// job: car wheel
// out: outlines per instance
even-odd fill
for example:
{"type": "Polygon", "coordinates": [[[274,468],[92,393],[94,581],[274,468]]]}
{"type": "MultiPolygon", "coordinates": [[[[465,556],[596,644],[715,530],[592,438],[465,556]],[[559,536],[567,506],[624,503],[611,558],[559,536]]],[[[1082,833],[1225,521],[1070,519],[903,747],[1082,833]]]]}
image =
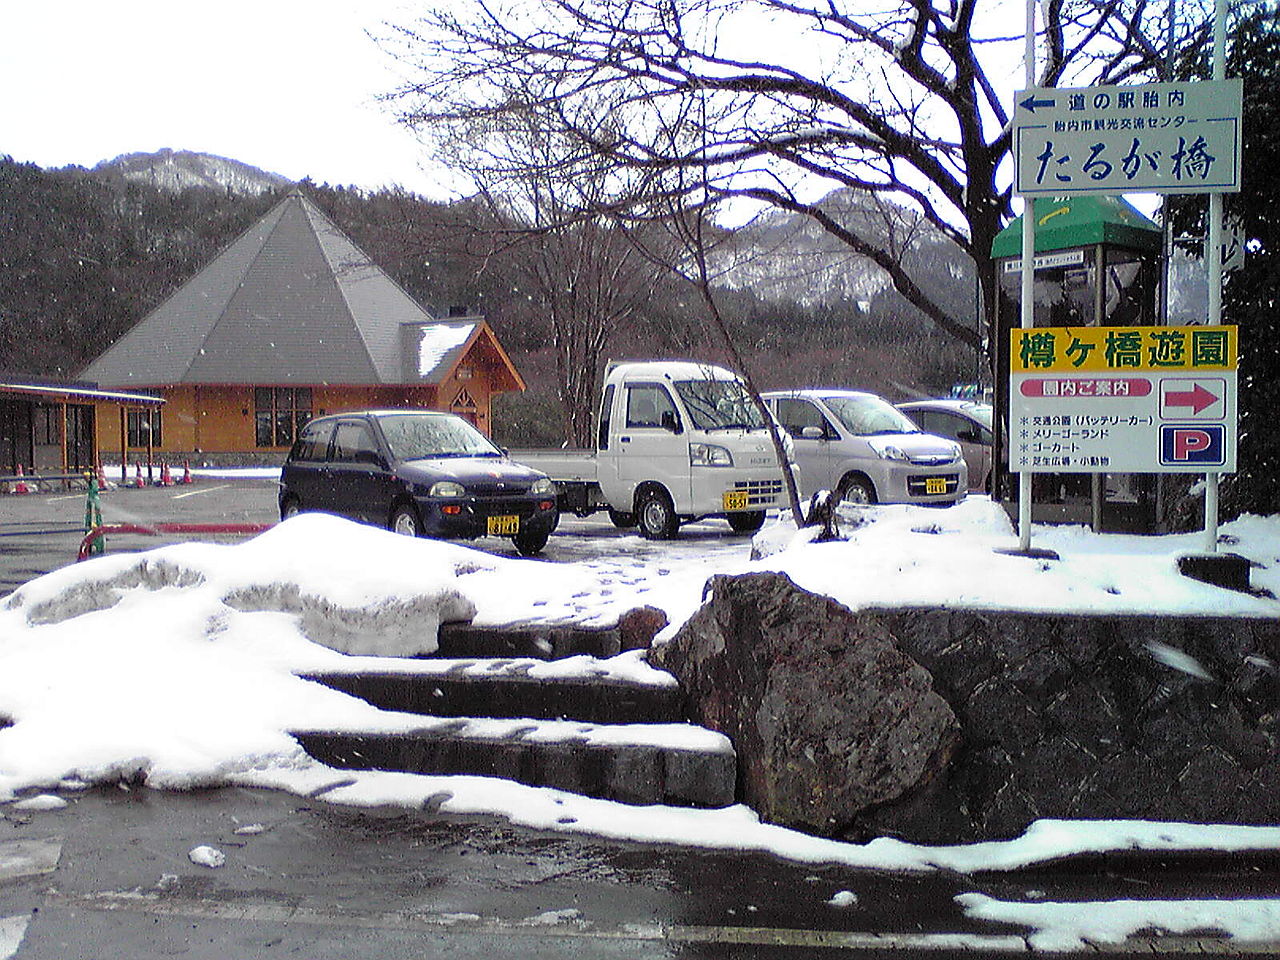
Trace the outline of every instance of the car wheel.
{"type": "Polygon", "coordinates": [[[847,476],[841,480],[839,488],[839,499],[843,502],[858,504],[873,504],[878,501],[874,487],[867,478],[859,476],[847,476]]]}
{"type": "Polygon", "coordinates": [[[732,530],[736,533],[753,533],[763,526],[766,516],[765,511],[749,511],[751,512],[731,513],[726,516],[732,530]]]}
{"type": "Polygon", "coordinates": [[[285,499],[280,508],[280,519],[283,521],[295,516],[302,511],[299,499],[292,496],[285,499]]]}
{"type": "Polygon", "coordinates": [[[536,528],[529,530],[520,530],[512,539],[515,549],[523,556],[533,556],[540,552],[549,540],[550,530],[545,528],[536,528]]]}
{"type": "Polygon", "coordinates": [[[388,529],[399,534],[416,537],[420,535],[422,529],[418,513],[415,507],[409,504],[399,504],[392,510],[388,522],[388,529]]]}
{"type": "Polygon", "coordinates": [[[626,529],[636,526],[637,522],[636,514],[627,512],[618,511],[611,508],[608,511],[609,518],[615,527],[622,529],[626,529]]]}
{"type": "Polygon", "coordinates": [[[637,514],[639,529],[643,537],[652,540],[666,540],[673,539],[678,531],[679,521],[670,498],[664,490],[651,489],[644,492],[639,499],[637,514]]]}

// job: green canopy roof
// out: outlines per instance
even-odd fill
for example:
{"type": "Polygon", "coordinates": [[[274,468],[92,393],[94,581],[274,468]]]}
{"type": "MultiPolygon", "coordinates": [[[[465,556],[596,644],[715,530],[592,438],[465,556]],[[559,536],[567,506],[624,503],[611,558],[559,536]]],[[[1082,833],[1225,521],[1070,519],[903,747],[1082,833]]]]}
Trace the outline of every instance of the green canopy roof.
{"type": "MultiPolygon", "coordinates": [[[[1160,226],[1142,214],[1120,196],[1089,195],[1072,197],[1040,197],[1033,200],[1036,219],[1035,249],[1038,253],[1105,243],[1109,245],[1152,252],[1160,251],[1162,244],[1162,231],[1160,226]]],[[[1001,231],[993,241],[991,254],[993,259],[1022,256],[1022,217],[1018,216],[1001,231]]]]}

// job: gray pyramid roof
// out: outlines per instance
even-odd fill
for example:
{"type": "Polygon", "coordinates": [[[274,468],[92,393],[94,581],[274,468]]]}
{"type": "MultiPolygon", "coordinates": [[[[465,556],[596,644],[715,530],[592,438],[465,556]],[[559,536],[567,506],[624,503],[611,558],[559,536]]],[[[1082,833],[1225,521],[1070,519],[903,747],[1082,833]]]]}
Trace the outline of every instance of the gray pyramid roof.
{"type": "Polygon", "coordinates": [[[81,372],[83,378],[114,386],[188,384],[396,384],[424,382],[430,376],[401,355],[406,343],[401,331],[437,322],[296,189],[191,279],[81,372]]]}

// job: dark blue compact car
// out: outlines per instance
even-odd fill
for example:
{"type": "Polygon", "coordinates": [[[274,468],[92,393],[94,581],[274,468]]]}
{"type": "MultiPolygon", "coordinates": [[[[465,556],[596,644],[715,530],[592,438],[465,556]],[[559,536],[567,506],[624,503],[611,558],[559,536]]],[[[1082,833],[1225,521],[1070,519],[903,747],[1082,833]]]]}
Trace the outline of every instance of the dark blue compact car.
{"type": "Polygon", "coordinates": [[[328,512],[409,535],[448,539],[467,539],[489,536],[509,537],[523,556],[541,551],[558,522],[555,485],[545,474],[514,462],[464,419],[451,414],[421,410],[386,410],[338,414],[313,419],[303,428],[282,469],[279,503],[282,520],[304,510],[328,512]]]}

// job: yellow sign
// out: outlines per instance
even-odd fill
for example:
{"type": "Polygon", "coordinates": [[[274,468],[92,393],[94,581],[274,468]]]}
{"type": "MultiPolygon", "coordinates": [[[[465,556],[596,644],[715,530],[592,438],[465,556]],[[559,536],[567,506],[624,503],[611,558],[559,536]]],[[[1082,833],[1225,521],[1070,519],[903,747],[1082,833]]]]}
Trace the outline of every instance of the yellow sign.
{"type": "Polygon", "coordinates": [[[1188,326],[1168,327],[1149,326],[1145,327],[1056,327],[1016,328],[1011,331],[1010,370],[1012,374],[1029,373],[1096,372],[1235,371],[1238,363],[1237,327],[1231,326],[1188,326]]]}

